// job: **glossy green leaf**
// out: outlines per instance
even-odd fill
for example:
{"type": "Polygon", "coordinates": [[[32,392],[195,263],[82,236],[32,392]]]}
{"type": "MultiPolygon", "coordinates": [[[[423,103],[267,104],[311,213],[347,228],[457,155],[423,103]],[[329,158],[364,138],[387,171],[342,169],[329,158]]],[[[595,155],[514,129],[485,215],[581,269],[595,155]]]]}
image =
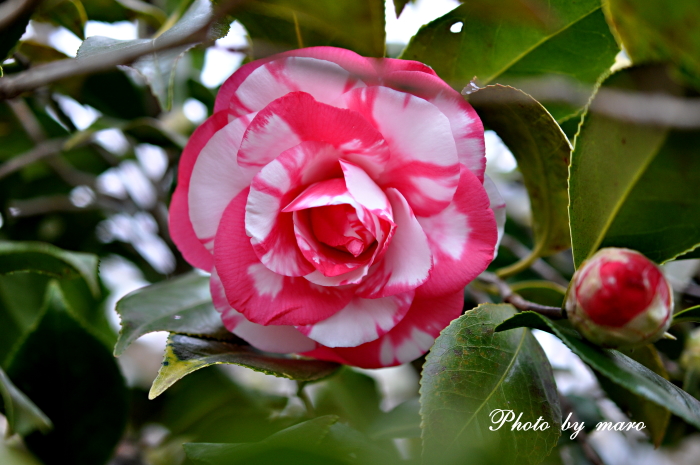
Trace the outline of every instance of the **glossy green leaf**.
{"type": "Polygon", "coordinates": [[[519,281],[511,285],[511,290],[520,295],[527,300],[543,305],[558,307],[563,307],[564,299],[566,292],[566,288],[556,283],[549,281],[543,281],[534,280],[532,281],[519,281]]]}
{"type": "Polygon", "coordinates": [[[41,317],[44,304],[44,297],[46,286],[50,278],[46,276],[33,273],[17,273],[6,275],[0,275],[0,329],[2,333],[0,340],[0,367],[6,368],[13,350],[16,346],[35,326],[41,317]]]}
{"type": "MultiPolygon", "coordinates": [[[[574,262],[577,267],[600,247],[625,247],[637,250],[656,262],[668,261],[696,247],[700,242],[700,223],[696,220],[700,214],[700,159],[695,151],[700,143],[700,131],[670,131],[665,128],[616,119],[594,111],[598,98],[606,98],[601,89],[588,112],[576,140],[570,170],[569,193],[570,199],[569,212],[574,262]]],[[[648,75],[649,69],[630,69],[615,74],[604,82],[602,89],[653,91],[661,76],[648,75]],[[651,83],[651,87],[639,88],[639,82],[651,83]]]]}
{"type": "MultiPolygon", "coordinates": [[[[655,447],[659,447],[665,435],[671,415],[668,409],[631,392],[605,377],[598,375],[599,382],[608,395],[632,421],[643,422],[655,447]]],[[[656,349],[652,344],[632,350],[621,350],[621,352],[668,381],[669,377],[656,349]]]]}
{"type": "MultiPolygon", "coordinates": [[[[196,463],[216,465],[221,464],[249,463],[254,460],[258,464],[261,456],[279,456],[282,451],[289,453],[293,451],[312,451],[319,446],[328,433],[332,425],[339,421],[337,416],[327,415],[303,422],[276,433],[262,441],[255,443],[233,444],[220,444],[192,443],[184,445],[187,456],[196,463]]],[[[285,461],[290,458],[286,456],[285,461]]]]}
{"type": "Polygon", "coordinates": [[[16,440],[5,441],[0,437],[0,462],[4,465],[43,465],[40,461],[29,452],[16,440]]]}
{"type": "Polygon", "coordinates": [[[7,373],[17,387],[29,397],[51,420],[54,426],[53,430],[46,435],[35,432],[25,438],[26,445],[47,465],[71,463],[90,465],[102,465],[111,455],[113,449],[121,437],[126,423],[127,407],[127,392],[117,364],[107,348],[75,320],[58,285],[52,282],[47,289],[45,313],[35,330],[27,336],[12,359],[7,373]]]}
{"type": "Polygon", "coordinates": [[[440,463],[462,463],[466,450],[478,464],[477,457],[484,453],[484,463],[491,463],[496,455],[500,464],[538,464],[545,458],[556,444],[560,434],[561,415],[558,396],[551,368],[542,349],[529,331],[524,329],[506,333],[494,333],[494,327],[515,314],[515,310],[511,305],[482,304],[454,321],[441,333],[427,357],[421,381],[421,410],[423,433],[423,458],[440,463]],[[516,416],[522,412],[521,422],[535,422],[540,418],[550,426],[543,431],[511,431],[511,423],[495,431],[489,431],[488,426],[494,426],[489,415],[497,409],[514,411],[516,416]]]}
{"type": "Polygon", "coordinates": [[[695,322],[700,323],[700,305],[683,310],[675,314],[674,313],[672,324],[676,324],[686,322],[695,322]]]}
{"type": "MultiPolygon", "coordinates": [[[[196,0],[177,23],[154,39],[119,40],[101,36],[92,36],[85,40],[78,51],[78,58],[92,56],[109,51],[125,50],[135,46],[150,42],[156,45],[161,41],[168,40],[177,37],[186,37],[201,29],[211,20],[213,9],[211,0],[196,0]]],[[[141,73],[147,81],[153,93],[157,98],[163,110],[170,110],[173,97],[173,85],[175,77],[175,69],[177,62],[194,44],[184,46],[163,50],[154,54],[144,56],[135,61],[131,66],[141,73]]],[[[209,38],[213,40],[223,36],[228,31],[215,27],[210,31],[209,38]]]]}
{"type": "Polygon", "coordinates": [[[161,27],[168,19],[164,11],[157,7],[145,1],[139,0],[116,0],[117,3],[135,14],[134,16],[144,21],[151,26],[157,29],[161,27]]]}
{"type": "Polygon", "coordinates": [[[205,367],[217,364],[233,364],[247,367],[271,375],[302,381],[315,381],[328,376],[336,371],[340,365],[335,363],[316,360],[307,360],[277,357],[270,356],[257,351],[250,346],[196,338],[184,335],[172,334],[169,338],[161,368],[148,396],[152,399],[158,396],[180,379],[188,374],[205,367]]]}
{"type": "Polygon", "coordinates": [[[165,331],[182,334],[202,336],[218,340],[231,340],[236,339],[222,324],[220,314],[214,309],[209,288],[209,278],[194,272],[136,290],[117,302],[116,309],[121,319],[121,330],[113,353],[118,357],[134,341],[145,334],[156,331],[165,331]]]}
{"type": "Polygon", "coordinates": [[[381,396],[376,382],[372,377],[354,370],[348,367],[344,367],[336,374],[319,384],[314,392],[314,408],[317,415],[336,415],[356,429],[364,432],[382,413],[380,408],[381,396]]]}
{"type": "Polygon", "coordinates": [[[521,312],[495,328],[497,332],[505,331],[515,328],[526,327],[543,329],[556,335],[577,355],[593,369],[613,382],[635,394],[666,408],[692,425],[700,428],[700,401],[636,361],[616,350],[604,349],[582,339],[578,333],[570,329],[565,328],[549,319],[533,312],[521,312]]]}
{"type": "Polygon", "coordinates": [[[88,18],[84,6],[80,0],[61,0],[57,2],[46,2],[47,8],[41,8],[34,19],[40,21],[48,21],[58,26],[63,26],[82,40],[85,40],[84,29],[88,18]]]}
{"type": "Polygon", "coordinates": [[[390,411],[383,414],[377,418],[367,431],[368,436],[374,439],[403,438],[419,438],[421,434],[420,422],[421,424],[420,409],[420,403],[418,398],[414,398],[400,404],[390,411]]]}
{"type": "Polygon", "coordinates": [[[314,0],[262,0],[249,3],[235,16],[245,27],[252,41],[252,56],[257,59],[276,53],[297,48],[326,45],[350,49],[364,56],[384,57],[385,44],[385,17],[383,0],[337,0],[325,2],[314,0]]]}
{"type": "Polygon", "coordinates": [[[82,278],[96,297],[100,292],[99,283],[97,278],[98,258],[91,254],[65,251],[49,244],[36,242],[18,242],[0,241],[0,274],[28,271],[44,274],[60,279],[78,277],[82,278]]]}
{"type": "Polygon", "coordinates": [[[398,458],[372,444],[367,437],[338,421],[338,417],[331,415],[325,415],[290,427],[276,433],[262,441],[256,443],[226,444],[191,443],[184,445],[188,458],[196,464],[217,465],[232,465],[236,464],[261,465],[276,463],[287,465],[331,465],[342,464],[373,465],[390,465],[394,463],[401,463],[398,458]]]}
{"type": "MultiPolygon", "coordinates": [[[[542,3],[537,16],[543,21],[539,24],[524,17],[519,23],[496,14],[490,18],[484,15],[484,2],[478,2],[475,6],[467,2],[449,13],[422,27],[410,42],[400,58],[422,61],[431,66],[437,74],[455,88],[461,91],[475,76],[480,86],[494,82],[519,85],[522,80],[554,75],[586,84],[592,93],[594,82],[613,64],[618,48],[601,12],[599,0],[586,0],[575,2],[564,0],[556,0],[542,3]]],[[[558,119],[577,110],[569,109],[554,116],[558,119]]],[[[494,10],[504,8],[501,4],[490,3],[494,10]]]]}
{"type": "Polygon", "coordinates": [[[36,430],[47,432],[52,428],[52,424],[50,420],[29,398],[16,388],[4,371],[0,367],[0,409],[7,418],[9,430],[8,429],[9,436],[17,432],[20,436],[24,436],[36,430]]]}
{"type": "Polygon", "coordinates": [[[571,147],[565,135],[557,123],[542,105],[522,91],[507,86],[496,85],[483,88],[469,95],[469,100],[486,126],[495,131],[512,152],[517,161],[530,197],[532,211],[535,242],[533,257],[548,255],[569,248],[570,238],[567,209],[568,204],[567,183],[571,147]]]}
{"type": "Polygon", "coordinates": [[[634,63],[672,61],[693,75],[700,82],[700,37],[697,33],[697,27],[700,21],[700,3],[694,0],[679,0],[671,2],[660,0],[610,0],[605,3],[604,10],[630,57],[634,63]]]}

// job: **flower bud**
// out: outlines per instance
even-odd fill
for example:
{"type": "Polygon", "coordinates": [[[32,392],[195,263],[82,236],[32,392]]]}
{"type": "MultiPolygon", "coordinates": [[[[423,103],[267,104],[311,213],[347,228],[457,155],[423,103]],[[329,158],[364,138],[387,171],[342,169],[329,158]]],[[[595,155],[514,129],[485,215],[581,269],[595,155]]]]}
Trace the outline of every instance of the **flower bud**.
{"type": "Polygon", "coordinates": [[[619,248],[603,248],[583,264],[575,273],[566,304],[568,316],[575,328],[581,332],[588,340],[602,346],[612,348],[627,348],[645,345],[660,338],[670,325],[673,305],[672,288],[656,265],[640,253],[629,249],[619,248]]]}

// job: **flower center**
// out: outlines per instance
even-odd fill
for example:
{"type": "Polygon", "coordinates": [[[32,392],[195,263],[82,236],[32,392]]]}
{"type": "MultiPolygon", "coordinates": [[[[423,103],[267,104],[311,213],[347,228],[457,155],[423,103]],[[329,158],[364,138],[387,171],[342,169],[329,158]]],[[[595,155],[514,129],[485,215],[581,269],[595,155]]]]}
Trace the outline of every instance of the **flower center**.
{"type": "Polygon", "coordinates": [[[346,204],[323,206],[310,209],[310,217],[312,230],[319,241],[329,246],[342,251],[348,252],[356,257],[360,255],[371,245],[375,242],[375,238],[364,226],[359,219],[354,208],[346,204]]]}

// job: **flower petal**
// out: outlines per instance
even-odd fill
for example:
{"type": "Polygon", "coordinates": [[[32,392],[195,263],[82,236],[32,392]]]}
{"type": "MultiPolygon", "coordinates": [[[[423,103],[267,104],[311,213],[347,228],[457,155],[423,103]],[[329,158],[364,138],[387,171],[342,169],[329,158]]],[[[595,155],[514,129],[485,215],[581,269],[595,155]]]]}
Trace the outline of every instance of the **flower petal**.
{"type": "Polygon", "coordinates": [[[369,87],[350,91],[344,95],[349,109],[357,111],[374,124],[379,130],[389,146],[391,156],[384,173],[379,176],[369,173],[383,189],[394,187],[400,190],[416,213],[425,216],[439,212],[450,203],[459,180],[459,165],[456,147],[449,120],[435,105],[415,96],[384,87],[369,87]]]}
{"type": "MultiPolygon", "coordinates": [[[[327,66],[331,69],[335,69],[333,65],[338,65],[349,72],[349,79],[376,81],[376,71],[368,59],[348,50],[334,47],[312,47],[294,50],[251,62],[240,67],[221,87],[217,94],[214,111],[218,111],[226,109],[237,115],[241,115],[251,111],[258,111],[273,100],[269,97],[276,95],[278,84],[274,78],[256,82],[255,76],[251,78],[251,74],[264,65],[283,57],[303,57],[331,63],[322,63],[318,66],[327,66]],[[239,95],[239,88],[242,95],[249,90],[251,85],[255,85],[261,95],[268,95],[267,99],[262,100],[263,105],[258,108],[250,109],[243,105],[241,100],[245,101],[246,97],[239,95]],[[247,83],[249,78],[253,79],[253,83],[247,83]]],[[[270,69],[274,69],[276,65],[271,65],[262,74],[268,74],[270,69]]],[[[308,89],[313,94],[316,89],[308,89]]]]}
{"type": "Polygon", "coordinates": [[[368,298],[377,298],[407,292],[416,288],[426,282],[429,278],[432,266],[432,259],[430,247],[426,235],[403,195],[397,189],[389,188],[386,193],[392,207],[394,220],[396,227],[390,243],[383,258],[373,266],[368,275],[357,289],[357,295],[368,298]]]}
{"type": "Polygon", "coordinates": [[[229,304],[252,322],[264,325],[307,325],[326,319],[347,305],[353,297],[353,291],[346,289],[317,286],[302,278],[287,277],[273,272],[260,262],[251,245],[250,239],[245,233],[245,209],[248,190],[244,190],[230,203],[223,215],[215,240],[215,265],[224,287],[229,304]]]}
{"type": "Polygon", "coordinates": [[[190,217],[188,200],[190,181],[195,163],[203,148],[214,134],[229,123],[229,111],[221,111],[214,114],[195,130],[191,136],[180,158],[178,173],[178,183],[171,200],[169,212],[169,230],[173,240],[186,260],[194,266],[209,271],[213,265],[213,258],[210,251],[205,248],[196,235],[190,217]]]}
{"type": "Polygon", "coordinates": [[[493,211],[487,194],[481,182],[471,171],[463,167],[459,186],[452,204],[436,215],[429,217],[418,217],[418,221],[427,235],[433,257],[434,268],[429,281],[416,290],[421,297],[439,296],[459,291],[488,267],[492,260],[497,240],[497,229],[493,211]]]}
{"type": "Polygon", "coordinates": [[[414,298],[411,308],[403,319],[390,331],[378,339],[356,347],[340,348],[321,347],[303,354],[307,356],[365,368],[379,368],[407,363],[425,354],[430,348],[441,331],[454,319],[461,315],[463,307],[463,292],[461,291],[448,295],[436,298],[414,298]]]}
{"type": "Polygon", "coordinates": [[[210,282],[210,287],[214,306],[222,315],[222,321],[227,329],[261,351],[277,353],[295,353],[313,350],[317,345],[314,341],[306,337],[293,326],[283,326],[275,325],[265,326],[251,322],[230,306],[227,300],[223,286],[215,268],[213,268],[210,282]]]}
{"type": "Polygon", "coordinates": [[[484,176],[484,187],[488,195],[490,203],[489,207],[493,210],[495,217],[498,233],[498,238],[495,247],[494,258],[495,258],[502,238],[504,234],[504,228],[506,220],[506,205],[504,200],[497,188],[497,186],[489,176],[484,176]]]}
{"type": "Polygon", "coordinates": [[[485,154],[484,131],[483,124],[475,111],[466,100],[439,77],[424,72],[406,71],[397,71],[384,76],[384,84],[394,89],[413,94],[428,101],[434,105],[448,118],[458,153],[459,162],[471,170],[482,181],[486,164],[485,154]]]}
{"type": "Polygon", "coordinates": [[[243,168],[238,166],[236,156],[243,136],[254,115],[247,115],[235,119],[213,134],[201,151],[193,167],[188,195],[188,203],[190,207],[190,217],[196,235],[209,251],[213,249],[213,240],[220,220],[227,205],[234,198],[249,185],[258,168],[243,168]]]}
{"type": "Polygon", "coordinates": [[[354,347],[377,339],[385,334],[393,328],[403,319],[410,308],[413,300],[414,291],[377,299],[365,299],[356,297],[344,308],[329,318],[313,325],[296,327],[299,331],[314,340],[328,347],[354,347]]]}

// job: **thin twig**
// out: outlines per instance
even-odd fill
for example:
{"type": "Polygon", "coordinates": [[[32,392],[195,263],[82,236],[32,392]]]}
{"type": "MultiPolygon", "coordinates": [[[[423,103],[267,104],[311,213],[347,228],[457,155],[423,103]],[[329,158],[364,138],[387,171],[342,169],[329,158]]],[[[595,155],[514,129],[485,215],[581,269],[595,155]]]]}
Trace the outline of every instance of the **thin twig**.
{"type": "MultiPolygon", "coordinates": [[[[547,280],[552,281],[563,286],[567,286],[568,282],[557,270],[541,258],[538,258],[530,264],[530,269],[538,274],[543,278],[547,280]]],[[[511,251],[521,260],[532,254],[531,250],[514,237],[506,233],[502,238],[501,245],[511,251]]]]}
{"type": "Polygon", "coordinates": [[[17,171],[30,164],[40,160],[57,154],[61,152],[66,141],[63,137],[58,139],[53,139],[40,143],[28,151],[9,160],[0,166],[0,179],[1,179],[17,171]]]}
{"type": "Polygon", "coordinates": [[[526,300],[518,294],[513,292],[509,285],[503,280],[493,273],[485,272],[480,275],[478,279],[488,284],[495,286],[503,301],[512,305],[522,311],[532,311],[552,319],[561,319],[566,318],[565,312],[561,308],[542,305],[526,300]]]}
{"type": "Polygon", "coordinates": [[[39,4],[41,0],[9,0],[0,5],[0,31],[4,30],[22,17],[26,17],[39,4]]]}
{"type": "Polygon", "coordinates": [[[302,401],[310,418],[315,416],[315,409],[311,400],[307,393],[304,389],[307,382],[297,381],[297,395],[302,401]]]}
{"type": "Polygon", "coordinates": [[[0,80],[0,100],[13,98],[23,93],[66,78],[109,70],[117,66],[131,63],[143,56],[164,50],[187,45],[192,45],[205,41],[211,26],[218,20],[230,14],[242,6],[248,0],[229,0],[218,7],[209,22],[200,29],[189,35],[182,37],[161,37],[156,40],[134,45],[128,48],[107,53],[103,53],[81,58],[66,59],[34,67],[26,71],[9,76],[0,80]]]}

